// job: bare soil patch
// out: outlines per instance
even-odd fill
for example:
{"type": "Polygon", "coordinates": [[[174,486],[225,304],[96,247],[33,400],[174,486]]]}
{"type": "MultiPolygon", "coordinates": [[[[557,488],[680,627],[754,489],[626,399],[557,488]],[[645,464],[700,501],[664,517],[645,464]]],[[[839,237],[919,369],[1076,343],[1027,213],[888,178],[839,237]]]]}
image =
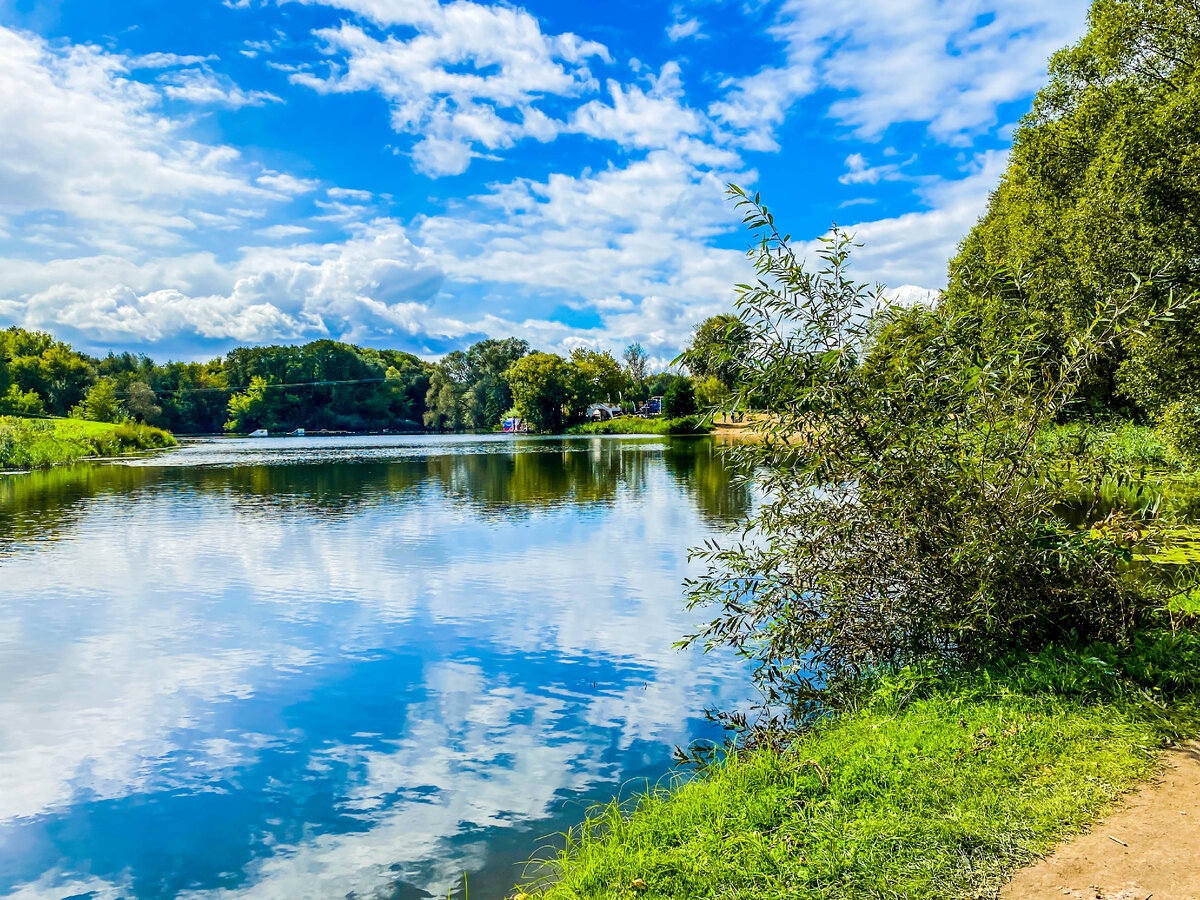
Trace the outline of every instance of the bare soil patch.
{"type": "Polygon", "coordinates": [[[1200,900],[1200,742],[1191,742],[1167,753],[1161,773],[1131,795],[1109,816],[1088,832],[1061,846],[1051,855],[1019,873],[1000,894],[1004,900],[1038,900],[1067,897],[1088,900],[1200,900]]]}

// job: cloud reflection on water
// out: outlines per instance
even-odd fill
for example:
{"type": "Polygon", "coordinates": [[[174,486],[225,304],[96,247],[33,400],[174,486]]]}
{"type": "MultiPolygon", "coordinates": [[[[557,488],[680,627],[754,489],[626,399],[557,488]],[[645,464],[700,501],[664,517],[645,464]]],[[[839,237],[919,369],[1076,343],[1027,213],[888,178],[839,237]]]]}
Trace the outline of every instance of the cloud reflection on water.
{"type": "Polygon", "coordinates": [[[285,897],[441,895],[471,872],[473,896],[499,896],[541,835],[577,820],[581,798],[606,796],[629,776],[662,774],[670,747],[693,738],[704,705],[735,702],[747,690],[739,666],[727,658],[680,653],[670,646],[694,621],[678,603],[686,549],[745,507],[707,442],[563,441],[516,455],[469,442],[415,440],[367,462],[277,459],[268,445],[254,467],[223,465],[221,446],[191,453],[199,467],[167,465],[66,470],[0,493],[0,530],[0,581],[0,888],[31,897],[62,896],[68,886],[100,896],[285,897]]]}

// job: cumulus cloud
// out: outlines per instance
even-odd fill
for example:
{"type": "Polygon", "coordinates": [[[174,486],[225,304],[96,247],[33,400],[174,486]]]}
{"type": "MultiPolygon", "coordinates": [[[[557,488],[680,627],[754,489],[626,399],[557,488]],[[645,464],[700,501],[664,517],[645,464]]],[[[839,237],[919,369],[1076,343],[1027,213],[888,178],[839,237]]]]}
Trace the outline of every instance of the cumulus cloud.
{"type": "MultiPolygon", "coordinates": [[[[844,228],[865,246],[855,252],[853,275],[858,280],[883,283],[895,288],[898,295],[924,300],[946,285],[946,264],[954,254],[958,244],[985,211],[989,195],[999,181],[1007,160],[1007,152],[993,151],[974,156],[962,178],[926,178],[917,190],[927,208],[890,218],[856,223],[844,228]]],[[[815,244],[808,247],[810,254],[817,249],[815,244]]]]}
{"type": "Polygon", "coordinates": [[[316,32],[329,63],[327,76],[301,70],[290,75],[291,81],[323,93],[376,91],[391,103],[394,130],[420,136],[411,153],[418,170],[433,176],[462,173],[479,153],[511,147],[520,139],[551,140],[559,126],[536,105],[544,96],[575,96],[594,82],[586,62],[593,57],[608,59],[606,47],[570,34],[546,35],[534,17],[522,10],[461,0],[443,5],[436,2],[392,2],[388,0],[341,0],[324,4],[352,10],[385,25],[414,29],[416,35],[376,37],[357,25],[347,23],[316,32]]]}
{"type": "Polygon", "coordinates": [[[128,63],[131,69],[137,69],[144,68],[149,69],[168,68],[201,64],[217,58],[215,55],[184,55],[162,52],[154,52],[133,57],[129,59],[128,63]]]}
{"type": "Polygon", "coordinates": [[[277,224],[259,230],[255,233],[272,240],[303,236],[312,233],[313,229],[306,226],[285,224],[277,224]]]}
{"type": "Polygon", "coordinates": [[[569,337],[598,340],[609,350],[638,339],[665,358],[673,357],[696,321],[729,305],[731,285],[748,274],[743,252],[710,246],[709,239],[736,229],[736,217],[723,198],[726,175],[699,170],[668,151],[653,151],[644,160],[582,176],[553,175],[545,181],[522,180],[495,187],[490,193],[473,198],[475,204],[499,214],[428,217],[418,223],[418,237],[455,281],[499,284],[528,291],[580,297],[601,312],[604,324],[595,330],[573,329],[553,323],[517,323],[526,333],[559,347],[569,337]]]}
{"type": "Polygon", "coordinates": [[[281,98],[269,92],[257,90],[247,91],[237,85],[228,77],[200,69],[186,69],[165,75],[160,79],[164,85],[163,91],[168,98],[198,105],[210,105],[236,109],[247,106],[262,106],[269,102],[282,102],[281,98]]]}
{"type": "MultiPolygon", "coordinates": [[[[164,95],[194,105],[230,99],[237,86],[212,76],[224,99],[205,100],[206,62],[161,53],[141,57],[136,65],[183,68],[150,85],[129,77],[135,60],[90,47],[54,46],[30,34],[0,29],[0,319],[53,330],[96,351],[115,346],[197,355],[237,342],[298,341],[327,336],[421,348],[512,333],[560,353],[580,345],[617,349],[637,339],[662,363],[674,357],[697,320],[729,307],[732,283],[746,279],[736,216],[722,197],[726,181],[756,182],[739,151],[775,147],[775,130],[795,97],[831,81],[825,36],[804,43],[789,30],[809,9],[805,2],[790,0],[776,32],[785,49],[786,61],[727,84],[725,98],[704,111],[689,104],[679,64],[669,62],[630,83],[609,79],[601,96],[587,65],[609,57],[605,47],[568,34],[550,35],[525,11],[458,0],[330,0],[326,3],[371,19],[375,27],[347,23],[319,32],[329,69],[292,72],[293,81],[327,94],[370,89],[388,98],[397,130],[412,134],[414,163],[429,174],[460,172],[475,158],[526,139],[549,140],[568,132],[619,145],[629,158],[600,168],[502,182],[406,225],[387,216],[388,195],[330,185],[249,163],[230,147],[188,140],[186,125],[162,112],[164,95]],[[575,107],[555,119],[540,107],[548,97],[570,98],[575,107]],[[283,221],[268,211],[303,204],[306,214],[283,221]],[[565,306],[581,313],[582,328],[557,313],[565,306]]],[[[908,214],[852,226],[867,247],[856,256],[859,277],[887,282],[909,297],[941,287],[946,260],[983,207],[1004,163],[1002,154],[980,155],[961,178],[919,178],[886,149],[881,163],[862,151],[848,155],[841,183],[864,186],[902,178],[912,181],[922,208],[908,214]]],[[[853,11],[839,11],[830,26],[852,55],[874,39],[853,11]]],[[[981,52],[1004,41],[976,36],[981,52]]],[[[969,80],[978,66],[968,61],[957,78],[969,80]]],[[[942,9],[934,0],[918,0],[919,10],[942,9]]],[[[946,29],[963,20],[956,5],[946,29]]],[[[861,96],[846,88],[838,103],[861,96]]],[[[1013,8],[1034,15],[1024,0],[1013,8]]]]}
{"type": "MultiPolygon", "coordinates": [[[[141,266],[107,258],[15,266],[19,290],[14,307],[18,324],[49,329],[86,346],[109,344],[151,346],[168,341],[246,343],[323,337],[389,333],[424,334],[440,325],[424,304],[439,291],[444,275],[426,252],[414,246],[398,223],[381,221],[361,229],[361,235],[341,243],[247,248],[233,265],[223,265],[210,256],[172,259],[141,266]]],[[[285,226],[270,237],[296,236],[299,232],[285,226]]],[[[451,323],[444,325],[452,332],[459,328],[451,323]]]]}
{"type": "Polygon", "coordinates": [[[878,0],[833,6],[816,0],[785,0],[771,32],[783,45],[786,64],[769,66],[754,75],[728,80],[729,96],[712,106],[713,114],[743,135],[749,147],[773,149],[773,133],[798,98],[823,86],[840,94],[828,111],[832,117],[850,126],[860,138],[875,139],[890,125],[905,122],[927,123],[931,135],[942,141],[963,143],[971,136],[996,125],[997,106],[1029,96],[1041,83],[1050,54],[1081,35],[1089,3],[1085,0],[1048,3],[1039,0],[878,0]]]}
{"type": "Polygon", "coordinates": [[[259,184],[287,195],[296,195],[308,193],[317,189],[320,184],[317,180],[299,178],[290,174],[271,171],[259,176],[255,181],[259,184]]]}
{"type": "Polygon", "coordinates": [[[845,161],[847,171],[838,178],[839,182],[846,185],[855,184],[876,184],[881,181],[895,180],[903,177],[900,164],[884,164],[871,166],[865,156],[860,153],[855,153],[848,156],[845,161]]]}
{"type": "Polygon", "coordinates": [[[126,60],[87,46],[53,47],[37,36],[0,27],[0,217],[22,223],[49,213],[66,218],[56,237],[72,244],[86,243],[113,251],[176,242],[181,234],[193,230],[195,209],[225,214],[231,206],[260,204],[273,195],[252,182],[235,148],[189,141],[178,125],[155,111],[161,97],[155,88],[126,78],[126,60]]]}
{"type": "Polygon", "coordinates": [[[693,17],[689,18],[680,19],[672,23],[667,29],[667,35],[668,39],[674,42],[691,37],[696,38],[705,37],[700,33],[701,25],[699,20],[693,17]]]}
{"type": "Polygon", "coordinates": [[[740,165],[740,158],[729,149],[721,146],[722,136],[716,133],[709,117],[686,105],[679,63],[666,63],[659,74],[648,78],[648,90],[636,85],[624,85],[615,80],[608,80],[609,103],[594,99],[577,108],[571,118],[569,130],[595,138],[609,140],[629,149],[669,149],[682,158],[703,166],[718,167],[734,167],[740,165]]]}

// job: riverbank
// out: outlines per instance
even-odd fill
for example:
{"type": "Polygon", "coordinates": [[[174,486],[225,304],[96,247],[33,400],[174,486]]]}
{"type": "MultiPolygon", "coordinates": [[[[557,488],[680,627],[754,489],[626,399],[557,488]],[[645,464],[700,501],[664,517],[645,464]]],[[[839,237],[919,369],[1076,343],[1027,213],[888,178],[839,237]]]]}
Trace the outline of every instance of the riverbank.
{"type": "Polygon", "coordinates": [[[13,417],[0,417],[0,469],[34,469],[69,463],[91,457],[107,457],[135,451],[164,448],[176,445],[174,437],[166,431],[137,423],[114,424],[73,419],[29,419],[13,417]]]}
{"type": "Polygon", "coordinates": [[[1163,748],[1200,728],[1200,638],[1190,632],[1178,637],[1143,638],[1131,654],[1096,646],[1083,651],[1056,650],[967,673],[936,676],[905,672],[884,682],[856,709],[802,737],[787,751],[764,749],[728,759],[691,782],[668,785],[621,807],[614,805],[595,813],[540,870],[541,879],[523,890],[550,900],[638,897],[680,900],[705,897],[826,898],[993,896],[1016,870],[1101,815],[1130,786],[1153,772],[1163,748]]]}
{"type": "Polygon", "coordinates": [[[642,418],[630,416],[604,421],[584,424],[568,428],[567,435],[594,435],[623,434],[627,435],[656,434],[678,436],[703,435],[710,433],[714,427],[695,416],[688,416],[676,418],[642,418]]]}

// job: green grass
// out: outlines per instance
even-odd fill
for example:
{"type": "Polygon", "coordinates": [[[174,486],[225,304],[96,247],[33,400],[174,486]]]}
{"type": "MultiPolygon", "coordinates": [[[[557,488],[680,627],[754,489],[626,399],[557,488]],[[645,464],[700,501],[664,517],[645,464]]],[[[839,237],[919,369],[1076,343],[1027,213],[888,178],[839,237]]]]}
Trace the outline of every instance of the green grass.
{"type": "Polygon", "coordinates": [[[1046,448],[1077,452],[1081,449],[1090,458],[1115,466],[1143,468],[1165,472],[1177,472],[1185,468],[1184,463],[1153,427],[1136,425],[1130,422],[1119,422],[1095,427],[1085,438],[1083,425],[1074,423],[1048,428],[1039,435],[1039,442],[1046,448]]]}
{"type": "Polygon", "coordinates": [[[174,446],[175,440],[167,431],[136,423],[113,424],[72,419],[26,419],[14,417],[0,417],[0,469],[34,469],[67,463],[89,457],[112,456],[133,451],[174,446]]]}
{"type": "Polygon", "coordinates": [[[1192,635],[1148,641],[1129,659],[1095,647],[1087,652],[1056,651],[967,674],[925,677],[908,671],[884,682],[861,707],[803,736],[786,752],[763,750],[730,758],[698,777],[597,811],[532,870],[539,878],[522,890],[552,900],[640,897],[649,900],[855,898],[931,898],[991,896],[1012,871],[1098,815],[1135,780],[1147,775],[1168,738],[1195,730],[1200,707],[1200,640],[1192,635]],[[1170,696],[1166,707],[1150,698],[1170,696]]]}
{"type": "Polygon", "coordinates": [[[569,429],[569,433],[597,435],[608,434],[652,434],[675,435],[694,435],[707,434],[712,430],[712,426],[701,421],[697,416],[670,418],[656,418],[648,419],[633,417],[625,417],[575,426],[569,429]]]}

